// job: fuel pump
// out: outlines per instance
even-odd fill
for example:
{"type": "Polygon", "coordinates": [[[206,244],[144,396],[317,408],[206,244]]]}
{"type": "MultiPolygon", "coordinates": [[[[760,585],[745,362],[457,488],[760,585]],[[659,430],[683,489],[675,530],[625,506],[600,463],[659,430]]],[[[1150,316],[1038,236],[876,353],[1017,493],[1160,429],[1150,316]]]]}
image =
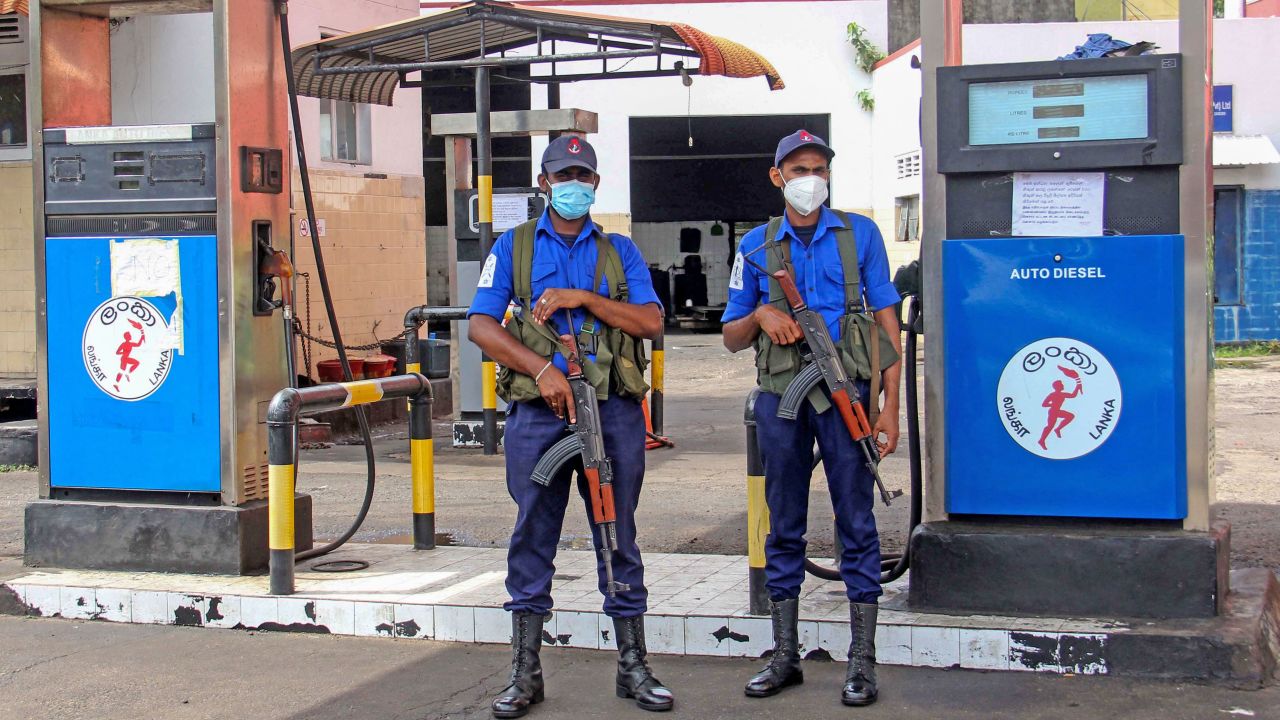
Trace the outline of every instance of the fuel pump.
{"type": "Polygon", "coordinates": [[[929,444],[924,521],[911,537],[911,606],[942,611],[1148,617],[1212,616],[1226,597],[1229,532],[1210,514],[1209,333],[1206,281],[1208,179],[1206,94],[1209,20],[1203,8],[1184,2],[1179,53],[1083,60],[961,65],[959,2],[922,4],[924,71],[924,284],[932,342],[926,359],[929,444]]]}

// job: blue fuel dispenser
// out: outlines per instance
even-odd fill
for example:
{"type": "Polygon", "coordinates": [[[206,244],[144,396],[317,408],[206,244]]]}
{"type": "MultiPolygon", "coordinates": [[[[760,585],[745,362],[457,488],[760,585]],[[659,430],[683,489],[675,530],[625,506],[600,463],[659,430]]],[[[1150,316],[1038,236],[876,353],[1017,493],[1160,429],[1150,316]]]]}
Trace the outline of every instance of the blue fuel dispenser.
{"type": "MultiPolygon", "coordinates": [[[[207,112],[206,122],[113,126],[109,56],[111,27],[106,18],[125,4],[101,2],[81,15],[74,9],[57,10],[59,22],[40,23],[40,9],[33,7],[35,57],[75,58],[36,67],[33,117],[47,119],[36,144],[36,252],[41,415],[40,499],[26,506],[25,561],[27,565],[238,574],[267,566],[268,466],[265,417],[270,397],[289,382],[274,279],[263,261],[275,248],[290,248],[290,200],[283,190],[288,171],[283,150],[289,143],[286,80],[279,58],[277,9],[271,0],[218,0],[205,4],[213,56],[207,76],[184,78],[171,91],[181,108],[149,106],[148,112],[188,115],[207,112]]],[[[295,524],[298,549],[311,547],[310,497],[301,496],[295,524]]],[[[172,3],[128,3],[130,15],[182,11],[172,3]]]]}
{"type": "Polygon", "coordinates": [[[937,113],[924,134],[935,174],[926,179],[926,205],[933,204],[933,251],[925,250],[926,284],[936,284],[926,322],[941,341],[928,348],[930,467],[925,522],[912,536],[910,602],[915,607],[946,610],[1115,616],[1179,617],[1213,615],[1226,593],[1226,529],[1207,526],[1207,437],[1188,434],[1206,410],[1207,373],[1193,349],[1206,346],[1207,318],[1193,276],[1208,244],[1187,223],[1183,198],[1193,196],[1186,171],[1206,161],[1184,147],[1199,131],[1184,124],[1184,89],[1195,77],[1178,53],[1088,60],[938,67],[925,112],[937,113]]]}

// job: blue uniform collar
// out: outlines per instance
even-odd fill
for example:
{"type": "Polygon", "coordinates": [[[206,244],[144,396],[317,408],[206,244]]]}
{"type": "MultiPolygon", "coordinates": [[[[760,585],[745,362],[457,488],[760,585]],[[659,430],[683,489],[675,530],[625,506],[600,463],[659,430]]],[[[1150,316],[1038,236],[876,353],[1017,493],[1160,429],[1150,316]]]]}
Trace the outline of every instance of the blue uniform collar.
{"type": "MultiPolygon", "coordinates": [[[[835,213],[828,207],[822,206],[819,211],[819,216],[813,240],[814,242],[823,237],[828,230],[837,229],[846,227],[835,213]]],[[[775,240],[781,240],[785,235],[798,242],[801,240],[793,228],[786,213],[784,212],[779,230],[775,240]]]]}
{"type": "MultiPolygon", "coordinates": [[[[536,225],[535,236],[539,233],[543,233],[555,239],[560,242],[564,242],[554,227],[550,218],[550,210],[546,209],[540,217],[536,225]]],[[[575,245],[594,235],[595,229],[595,225],[590,215],[588,214],[584,225],[578,236],[573,243],[575,245]]]]}

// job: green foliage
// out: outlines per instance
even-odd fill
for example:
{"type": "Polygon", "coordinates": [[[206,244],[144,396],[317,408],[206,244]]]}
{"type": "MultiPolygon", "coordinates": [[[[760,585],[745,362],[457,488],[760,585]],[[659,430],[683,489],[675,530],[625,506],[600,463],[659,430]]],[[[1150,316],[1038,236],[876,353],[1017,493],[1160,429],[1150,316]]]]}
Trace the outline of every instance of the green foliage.
{"type": "Polygon", "coordinates": [[[1257,357],[1280,355],[1280,341],[1259,341],[1239,344],[1220,345],[1215,348],[1215,356],[1220,359],[1225,359],[1257,357]]]}
{"type": "Polygon", "coordinates": [[[863,89],[857,92],[857,96],[860,107],[865,111],[870,112],[874,110],[875,100],[873,93],[870,89],[863,89]]]}
{"type": "Polygon", "coordinates": [[[37,468],[27,465],[16,465],[0,464],[0,473],[19,472],[24,472],[33,471],[37,468]]]}
{"type": "Polygon", "coordinates": [[[1214,0],[1214,18],[1223,18],[1225,13],[1225,0],[1214,0]]]}
{"type": "Polygon", "coordinates": [[[866,36],[866,30],[856,22],[850,22],[847,27],[847,40],[855,49],[857,56],[857,64],[866,73],[872,72],[875,64],[886,57],[885,53],[875,46],[866,36]]]}

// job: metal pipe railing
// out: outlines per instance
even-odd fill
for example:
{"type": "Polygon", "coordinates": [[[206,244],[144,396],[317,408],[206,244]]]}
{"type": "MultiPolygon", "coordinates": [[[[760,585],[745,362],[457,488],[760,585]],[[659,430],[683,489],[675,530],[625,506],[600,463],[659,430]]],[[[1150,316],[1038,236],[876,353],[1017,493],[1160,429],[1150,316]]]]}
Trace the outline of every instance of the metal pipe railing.
{"type": "MultiPolygon", "coordinates": [[[[411,453],[416,530],[419,493],[418,481],[427,482],[428,494],[433,495],[433,454],[431,450],[431,388],[429,380],[420,374],[412,373],[384,378],[320,385],[303,389],[287,388],[277,393],[270,402],[267,413],[269,478],[269,571],[270,593],[274,595],[293,594],[295,586],[295,461],[298,449],[294,429],[298,417],[304,410],[311,412],[364,405],[386,399],[404,397],[410,400],[410,437],[427,443],[425,452],[420,449],[411,453]]],[[[422,505],[434,512],[434,498],[422,505]]],[[[416,336],[412,345],[416,354],[416,336]]]]}

